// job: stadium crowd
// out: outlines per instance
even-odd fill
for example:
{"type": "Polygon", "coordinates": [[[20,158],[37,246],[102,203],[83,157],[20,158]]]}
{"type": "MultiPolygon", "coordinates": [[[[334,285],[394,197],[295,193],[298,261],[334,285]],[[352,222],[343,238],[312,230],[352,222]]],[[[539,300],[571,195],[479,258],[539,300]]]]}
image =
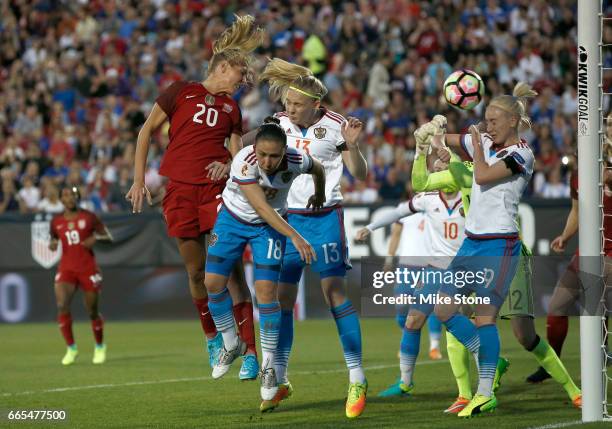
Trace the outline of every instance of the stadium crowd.
{"type": "MultiPolygon", "coordinates": [[[[575,85],[576,2],[536,0],[344,1],[323,0],[283,1],[176,0],[110,1],[9,0],[1,3],[0,42],[0,212],[61,212],[57,188],[65,183],[80,187],[85,207],[100,212],[130,209],[124,196],[130,186],[137,133],[160,91],[180,79],[203,81],[214,40],[236,13],[252,13],[266,29],[265,46],[257,51],[260,71],[268,58],[278,57],[307,65],[330,89],[325,106],[346,116],[356,116],[367,124],[363,145],[371,170],[367,181],[354,181],[347,172],[343,191],[348,202],[369,203],[387,199],[396,200],[410,193],[410,176],[415,144],[412,131],[436,113],[447,114],[451,131],[464,130],[483,115],[480,107],[468,113],[450,109],[440,97],[442,82],[453,69],[470,68],[483,76],[489,94],[509,93],[516,80],[529,81],[541,94],[530,107],[534,127],[525,136],[537,155],[537,168],[529,194],[546,198],[569,197],[568,172],[574,162],[577,98],[575,85]]],[[[257,126],[267,115],[282,108],[268,101],[266,87],[243,87],[238,94],[246,130],[257,126]]],[[[167,126],[154,138],[145,180],[153,193],[161,197],[164,182],[157,172],[167,139],[167,126]]]]}

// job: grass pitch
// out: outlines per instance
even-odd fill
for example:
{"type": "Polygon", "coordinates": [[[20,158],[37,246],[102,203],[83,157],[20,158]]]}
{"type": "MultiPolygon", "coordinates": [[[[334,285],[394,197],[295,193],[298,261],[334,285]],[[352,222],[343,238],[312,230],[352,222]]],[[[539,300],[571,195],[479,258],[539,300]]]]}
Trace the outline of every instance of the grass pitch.
{"type": "MultiPolygon", "coordinates": [[[[420,358],[415,373],[416,390],[411,398],[381,399],[375,395],[396,379],[399,371],[397,357],[400,333],[393,320],[373,319],[362,320],[364,361],[370,389],[367,409],[359,419],[350,421],[344,417],[347,377],[334,323],[331,319],[296,323],[294,349],[291,357],[289,376],[296,392],[273,413],[259,413],[259,382],[240,382],[237,377],[240,361],[222,380],[212,380],[198,321],[123,323],[107,321],[105,334],[108,347],[107,364],[96,366],[92,365],[93,339],[89,323],[75,323],[75,336],[80,352],[76,365],[64,367],[60,364],[65,348],[56,324],[1,325],[0,330],[1,347],[0,360],[0,427],[39,428],[43,427],[110,428],[285,428],[294,427],[340,428],[345,427],[374,428],[531,428],[579,421],[580,411],[573,408],[561,387],[551,380],[536,386],[526,384],[523,379],[537,367],[534,358],[520,347],[512,335],[509,322],[500,321],[503,354],[510,359],[511,365],[498,393],[499,408],[495,413],[469,420],[463,420],[441,413],[457,395],[448,360],[430,361],[427,356],[427,333],[423,335],[420,358]],[[64,409],[68,414],[68,422],[9,422],[6,417],[8,410],[64,409]]],[[[572,319],[563,354],[564,361],[574,379],[579,377],[578,320],[572,319]]],[[[612,427],[608,424],[591,424],[580,427],[612,427]]],[[[538,320],[538,331],[544,333],[544,320],[538,320]]]]}

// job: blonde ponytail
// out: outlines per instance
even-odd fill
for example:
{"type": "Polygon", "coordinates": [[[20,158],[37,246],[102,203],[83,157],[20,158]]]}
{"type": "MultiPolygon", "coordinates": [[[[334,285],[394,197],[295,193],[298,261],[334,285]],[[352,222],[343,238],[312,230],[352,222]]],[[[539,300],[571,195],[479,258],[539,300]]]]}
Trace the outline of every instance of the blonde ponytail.
{"type": "Polygon", "coordinates": [[[531,127],[531,121],[527,113],[528,99],[537,96],[538,94],[530,85],[524,82],[518,82],[513,89],[513,95],[503,95],[495,97],[489,104],[489,107],[496,107],[518,117],[519,118],[518,125],[519,130],[527,129],[531,127]]]}
{"type": "Polygon", "coordinates": [[[320,80],[313,75],[312,71],[305,67],[282,60],[283,59],[275,58],[268,62],[264,70],[260,76],[260,82],[268,81],[270,86],[269,92],[271,99],[275,101],[280,100],[285,101],[287,90],[291,88],[315,100],[320,100],[327,94],[328,90],[320,80]]]}
{"type": "Polygon", "coordinates": [[[209,72],[212,72],[220,62],[225,61],[229,62],[232,66],[243,65],[248,67],[252,61],[252,57],[251,52],[263,43],[264,29],[254,26],[254,17],[249,14],[244,16],[235,16],[236,20],[230,28],[225,29],[219,37],[213,44],[213,54],[209,66],[209,72]]]}

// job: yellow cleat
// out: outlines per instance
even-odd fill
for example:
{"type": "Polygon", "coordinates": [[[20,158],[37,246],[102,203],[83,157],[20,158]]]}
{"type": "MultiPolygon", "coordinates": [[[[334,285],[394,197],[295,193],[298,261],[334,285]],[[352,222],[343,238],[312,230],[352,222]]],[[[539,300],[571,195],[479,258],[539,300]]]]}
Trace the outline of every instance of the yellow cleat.
{"type": "Polygon", "coordinates": [[[92,359],[93,364],[101,364],[105,363],[106,359],[106,346],[107,345],[104,344],[95,346],[93,360],[92,359]]]}
{"type": "Polygon", "coordinates": [[[434,348],[429,351],[429,358],[432,360],[441,360],[443,357],[439,348],[434,348]]]}
{"type": "Polygon", "coordinates": [[[497,405],[497,401],[495,396],[488,397],[480,394],[476,394],[463,410],[458,413],[458,417],[465,418],[469,418],[483,414],[492,412],[496,409],[497,405]]]}
{"type": "Polygon", "coordinates": [[[278,407],[281,401],[289,398],[293,394],[293,389],[291,383],[287,382],[288,383],[282,383],[278,385],[278,390],[276,394],[272,400],[265,400],[261,402],[260,409],[261,412],[266,412],[271,411],[278,407]]]}
{"type": "Polygon", "coordinates": [[[61,364],[66,366],[74,364],[77,356],[78,356],[78,351],[76,345],[75,345],[67,347],[66,353],[63,358],[61,362],[61,364]]]}
{"type": "Polygon", "coordinates": [[[366,398],[368,386],[367,381],[364,381],[364,383],[350,383],[349,386],[348,395],[346,405],[346,416],[349,418],[355,418],[360,416],[363,412],[365,408],[366,404],[366,398]]]}

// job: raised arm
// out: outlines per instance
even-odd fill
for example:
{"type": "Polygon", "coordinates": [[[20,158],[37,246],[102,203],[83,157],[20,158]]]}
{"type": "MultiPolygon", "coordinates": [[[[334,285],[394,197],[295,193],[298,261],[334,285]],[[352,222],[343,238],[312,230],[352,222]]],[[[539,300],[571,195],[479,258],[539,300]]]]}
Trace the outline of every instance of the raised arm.
{"type": "Polygon", "coordinates": [[[365,180],[367,175],[367,163],[359,147],[359,137],[363,128],[361,121],[350,116],[342,126],[341,130],[342,136],[345,141],[347,150],[342,152],[343,161],[352,176],[359,180],[365,180]]]}
{"type": "Polygon", "coordinates": [[[417,212],[411,208],[411,202],[405,202],[407,203],[402,203],[392,210],[389,211],[382,214],[376,221],[372,222],[358,231],[355,238],[357,242],[362,242],[375,230],[385,226],[390,225],[398,221],[402,218],[408,216],[412,215],[417,212]]]}

